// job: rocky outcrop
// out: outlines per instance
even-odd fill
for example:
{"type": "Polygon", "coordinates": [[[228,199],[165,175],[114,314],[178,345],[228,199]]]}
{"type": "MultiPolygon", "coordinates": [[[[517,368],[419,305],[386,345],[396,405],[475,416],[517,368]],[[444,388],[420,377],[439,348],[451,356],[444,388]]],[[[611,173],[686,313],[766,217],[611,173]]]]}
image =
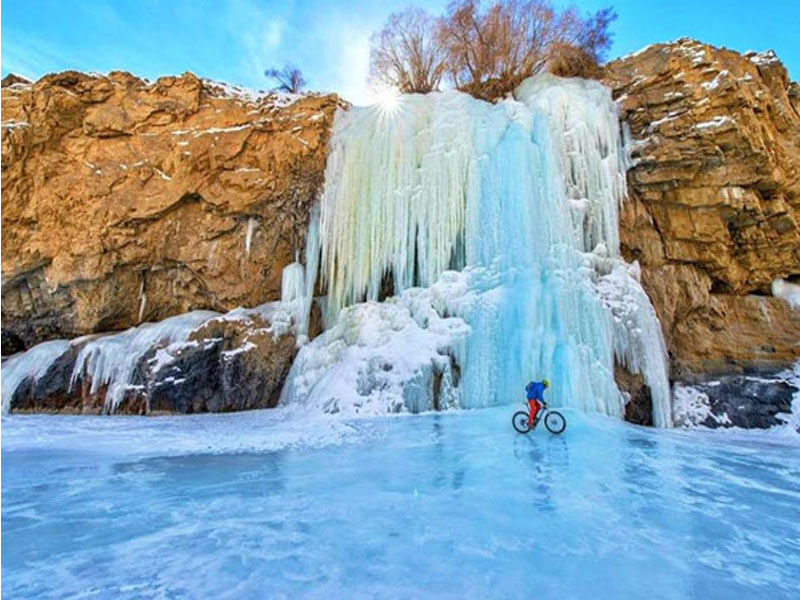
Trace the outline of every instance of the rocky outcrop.
{"type": "Polygon", "coordinates": [[[765,372],[723,376],[718,378],[701,377],[690,383],[680,383],[675,386],[674,412],[675,422],[678,426],[700,426],[712,428],[738,427],[743,428],[767,428],[791,422],[792,404],[799,391],[796,382],[787,380],[788,373],[765,372]]]}
{"type": "Polygon", "coordinates": [[[772,52],[743,55],[686,39],[668,44],[658,44],[609,64],[605,81],[612,88],[632,137],[633,164],[628,174],[630,197],[621,216],[621,237],[625,258],[641,262],[643,283],[662,322],[676,378],[691,372],[731,372],[748,368],[783,367],[800,358],[800,313],[769,293],[772,281],[778,278],[800,279],[800,110],[797,84],[790,83],[785,69],[772,52]]]}
{"type": "MultiPolygon", "coordinates": [[[[13,391],[7,409],[14,412],[53,412],[87,414],[156,414],[214,412],[274,407],[278,401],[283,384],[297,350],[291,314],[280,302],[250,310],[237,309],[225,315],[209,319],[191,331],[186,339],[172,341],[165,336],[156,336],[145,350],[137,354],[126,333],[112,334],[116,343],[102,344],[104,336],[90,336],[70,342],[50,342],[59,345],[55,353],[45,358],[49,363],[39,370],[32,369],[13,391]],[[122,381],[124,392],[116,402],[110,402],[108,382],[104,379],[102,385],[94,385],[93,376],[100,376],[103,362],[126,359],[135,362],[128,381],[122,381]],[[92,343],[91,352],[81,354],[92,343]],[[97,360],[90,358],[94,352],[97,360]]],[[[120,375],[105,371],[112,381],[120,375]]]]}
{"type": "Polygon", "coordinates": [[[180,77],[162,77],[152,84],[120,71],[104,76],[67,72],[47,76],[34,83],[7,77],[2,87],[2,298],[3,352],[7,349],[6,340],[20,339],[27,345],[49,339],[119,329],[200,308],[224,311],[240,306],[252,306],[280,298],[281,268],[293,261],[304,240],[310,205],[322,184],[328,133],[339,99],[335,96],[258,96],[200,79],[188,73],[180,77]]]}

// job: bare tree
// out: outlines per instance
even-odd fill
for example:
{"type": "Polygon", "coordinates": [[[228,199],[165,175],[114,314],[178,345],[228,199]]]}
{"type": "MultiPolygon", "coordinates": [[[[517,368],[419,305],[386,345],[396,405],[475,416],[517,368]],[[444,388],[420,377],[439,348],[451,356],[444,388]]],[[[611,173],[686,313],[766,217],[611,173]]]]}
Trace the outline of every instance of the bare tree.
{"type": "Polygon", "coordinates": [[[613,9],[609,7],[598,11],[593,15],[583,21],[577,45],[576,46],[593,57],[596,62],[601,62],[605,57],[605,53],[610,49],[613,39],[609,29],[612,22],[616,20],[617,16],[613,9]]]}
{"type": "Polygon", "coordinates": [[[384,28],[372,40],[371,79],[395,85],[403,92],[426,92],[437,89],[443,78],[458,89],[487,100],[494,100],[510,93],[525,79],[545,69],[561,75],[598,76],[598,65],[611,42],[609,26],[616,16],[612,9],[604,9],[583,19],[575,9],[555,10],[549,0],[496,0],[484,11],[479,0],[456,0],[448,6],[446,14],[436,21],[420,9],[411,9],[391,15],[384,28]]]}
{"type": "Polygon", "coordinates": [[[439,39],[445,50],[449,77],[456,87],[477,97],[492,100],[510,93],[525,79],[543,70],[550,64],[557,64],[564,74],[580,74],[567,72],[572,65],[582,74],[589,72],[589,63],[596,65],[612,40],[607,28],[616,16],[611,9],[604,9],[584,20],[573,8],[558,13],[547,0],[499,0],[481,13],[479,0],[457,0],[448,7],[447,15],[440,21],[439,39]]]}
{"type": "Polygon", "coordinates": [[[265,76],[277,82],[276,90],[295,94],[301,93],[307,83],[300,70],[290,65],[286,65],[282,69],[272,68],[265,71],[265,76]]]}
{"type": "Polygon", "coordinates": [[[440,23],[440,41],[446,53],[449,76],[455,87],[481,98],[494,99],[514,89],[521,81],[542,69],[546,60],[546,51],[555,36],[557,28],[561,26],[553,10],[545,2],[538,0],[524,2],[509,0],[492,4],[486,12],[480,12],[480,3],[476,0],[462,0],[450,4],[446,17],[440,23]]]}
{"type": "Polygon", "coordinates": [[[416,8],[410,8],[391,15],[383,29],[371,37],[370,74],[371,82],[392,86],[405,93],[426,93],[438,89],[444,72],[443,53],[436,40],[437,21],[423,10],[416,8]]]}

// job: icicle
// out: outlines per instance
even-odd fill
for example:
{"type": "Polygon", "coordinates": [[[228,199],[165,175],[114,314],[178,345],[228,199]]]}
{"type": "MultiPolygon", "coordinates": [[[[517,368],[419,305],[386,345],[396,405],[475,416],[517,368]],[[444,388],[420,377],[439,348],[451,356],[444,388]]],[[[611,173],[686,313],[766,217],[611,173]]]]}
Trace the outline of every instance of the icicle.
{"type": "Polygon", "coordinates": [[[286,303],[290,303],[302,298],[305,294],[305,269],[303,265],[297,261],[286,266],[282,272],[282,283],[281,302],[286,303]]]}
{"type": "Polygon", "coordinates": [[[319,231],[319,205],[317,204],[312,208],[306,240],[305,255],[306,259],[305,274],[305,284],[298,313],[297,329],[298,335],[298,345],[302,346],[307,342],[310,316],[315,288],[317,274],[319,267],[320,248],[319,231]]]}
{"type": "Polygon", "coordinates": [[[159,343],[166,345],[186,340],[191,332],[200,325],[219,314],[211,311],[195,311],[169,318],[157,323],[146,323],[119,333],[97,337],[84,344],[79,351],[71,379],[71,385],[75,385],[79,379],[86,377],[91,381],[90,393],[97,393],[103,386],[107,386],[105,398],[104,413],[113,413],[129,388],[139,361],[146,352],[159,343]]]}
{"type": "Polygon", "coordinates": [[[253,234],[258,222],[255,218],[249,217],[247,221],[245,235],[245,241],[246,257],[249,257],[250,253],[251,246],[253,234]]]}
{"type": "Polygon", "coordinates": [[[145,277],[143,274],[142,279],[140,286],[139,295],[139,307],[137,323],[141,323],[143,318],[144,313],[146,306],[146,302],[147,300],[145,290],[145,277]]]}

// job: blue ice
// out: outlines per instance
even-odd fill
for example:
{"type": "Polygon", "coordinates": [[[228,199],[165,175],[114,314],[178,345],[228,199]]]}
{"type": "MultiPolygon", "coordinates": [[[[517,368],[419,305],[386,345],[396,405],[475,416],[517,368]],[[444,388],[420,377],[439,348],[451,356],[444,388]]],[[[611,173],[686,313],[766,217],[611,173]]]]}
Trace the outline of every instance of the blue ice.
{"type": "Polygon", "coordinates": [[[2,551],[3,596],[9,598],[520,598],[787,599],[800,597],[800,440],[794,435],[642,429],[611,418],[566,411],[568,430],[558,438],[540,430],[522,437],[511,430],[509,406],[479,410],[351,420],[315,417],[304,420],[280,410],[240,414],[149,419],[36,416],[3,418],[2,551]]]}

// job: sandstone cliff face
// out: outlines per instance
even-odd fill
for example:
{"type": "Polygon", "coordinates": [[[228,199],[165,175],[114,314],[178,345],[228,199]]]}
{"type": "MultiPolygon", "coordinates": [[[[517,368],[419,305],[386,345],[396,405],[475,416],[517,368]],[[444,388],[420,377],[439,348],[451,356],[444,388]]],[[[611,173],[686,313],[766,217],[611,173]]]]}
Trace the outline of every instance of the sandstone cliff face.
{"type": "Polygon", "coordinates": [[[67,72],[47,76],[33,84],[8,79],[2,90],[2,317],[4,350],[22,342],[27,345],[49,339],[119,329],[200,308],[224,311],[239,306],[252,306],[279,298],[282,267],[293,261],[304,240],[310,206],[323,180],[327,135],[339,101],[336,96],[256,97],[187,75],[146,82],[120,71],[104,77],[67,72]]]}
{"type": "Polygon", "coordinates": [[[672,359],[673,375],[680,377],[687,372],[723,372],[746,368],[783,367],[800,357],[800,314],[782,300],[770,296],[770,285],[775,278],[800,278],[800,97],[797,84],[790,84],[784,67],[772,53],[742,55],[689,40],[682,40],[669,44],[658,44],[609,64],[605,83],[611,87],[633,139],[633,165],[628,175],[631,197],[621,216],[622,249],[627,258],[641,261],[644,285],[661,319],[672,359]]]}

